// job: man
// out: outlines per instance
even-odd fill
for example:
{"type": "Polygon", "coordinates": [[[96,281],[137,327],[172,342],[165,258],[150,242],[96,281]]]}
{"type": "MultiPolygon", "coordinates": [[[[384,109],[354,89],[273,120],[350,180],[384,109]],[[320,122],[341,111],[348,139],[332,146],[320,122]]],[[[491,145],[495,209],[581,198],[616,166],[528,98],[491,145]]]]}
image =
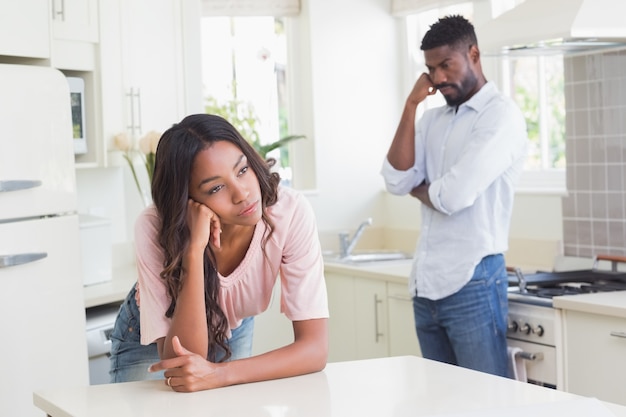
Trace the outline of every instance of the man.
{"type": "Polygon", "coordinates": [[[506,265],[503,254],[508,248],[508,232],[514,197],[514,183],[522,171],[527,147],[527,139],[525,121],[520,111],[511,100],[501,95],[494,84],[487,81],[482,71],[479,48],[472,24],[463,17],[456,15],[442,18],[430,27],[421,44],[428,72],[420,75],[408,97],[396,132],[381,171],[389,192],[400,195],[410,194],[421,202],[422,224],[409,284],[413,300],[416,329],[423,357],[503,376],[508,376],[506,335],[508,310],[506,265]],[[415,116],[418,105],[439,90],[448,105],[426,111],[416,125],[415,116]]]}

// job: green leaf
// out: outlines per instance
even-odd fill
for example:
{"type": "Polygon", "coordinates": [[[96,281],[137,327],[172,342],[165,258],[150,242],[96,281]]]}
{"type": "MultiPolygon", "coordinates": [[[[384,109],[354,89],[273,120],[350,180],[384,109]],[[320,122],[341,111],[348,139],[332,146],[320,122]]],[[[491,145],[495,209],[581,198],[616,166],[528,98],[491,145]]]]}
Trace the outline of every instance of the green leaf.
{"type": "Polygon", "coordinates": [[[306,138],[306,136],[302,135],[289,135],[269,144],[259,145],[256,150],[264,159],[268,153],[275,149],[282,147],[286,145],[290,142],[294,140],[306,138]]]}

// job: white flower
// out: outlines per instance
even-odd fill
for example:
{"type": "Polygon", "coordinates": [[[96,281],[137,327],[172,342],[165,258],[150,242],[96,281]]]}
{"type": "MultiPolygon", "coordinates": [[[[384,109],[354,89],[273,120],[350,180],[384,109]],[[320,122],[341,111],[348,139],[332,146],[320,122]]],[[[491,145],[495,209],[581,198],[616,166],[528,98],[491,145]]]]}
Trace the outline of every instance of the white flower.
{"type": "Polygon", "coordinates": [[[159,141],[162,134],[158,132],[154,131],[150,131],[140,139],[139,144],[139,148],[143,154],[147,155],[151,153],[156,153],[157,146],[159,141]]]}
{"type": "Polygon", "coordinates": [[[125,133],[120,133],[116,135],[115,135],[113,139],[114,145],[116,149],[123,151],[129,151],[131,148],[131,142],[128,137],[129,136],[125,133]]]}
{"type": "Polygon", "coordinates": [[[128,135],[124,132],[115,135],[113,139],[113,144],[116,149],[122,152],[123,157],[127,161],[137,188],[144,200],[144,204],[148,204],[144,196],[149,195],[149,189],[150,185],[148,185],[148,190],[144,190],[141,183],[138,178],[135,163],[137,156],[142,161],[148,176],[149,184],[151,183],[154,171],[156,149],[160,138],[162,134],[155,131],[150,131],[138,141],[134,140],[131,141],[128,135]]]}

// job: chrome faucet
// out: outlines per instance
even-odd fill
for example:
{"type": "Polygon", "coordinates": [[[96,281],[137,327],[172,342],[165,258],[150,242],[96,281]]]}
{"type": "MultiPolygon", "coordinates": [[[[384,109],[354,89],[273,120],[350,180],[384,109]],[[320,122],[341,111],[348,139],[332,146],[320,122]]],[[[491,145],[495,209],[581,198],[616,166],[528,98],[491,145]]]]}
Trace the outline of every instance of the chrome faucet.
{"type": "Polygon", "coordinates": [[[340,250],[340,257],[344,258],[349,256],[356,245],[366,227],[372,225],[372,218],[368,218],[360,224],[351,240],[348,233],[348,232],[339,232],[340,250]]]}

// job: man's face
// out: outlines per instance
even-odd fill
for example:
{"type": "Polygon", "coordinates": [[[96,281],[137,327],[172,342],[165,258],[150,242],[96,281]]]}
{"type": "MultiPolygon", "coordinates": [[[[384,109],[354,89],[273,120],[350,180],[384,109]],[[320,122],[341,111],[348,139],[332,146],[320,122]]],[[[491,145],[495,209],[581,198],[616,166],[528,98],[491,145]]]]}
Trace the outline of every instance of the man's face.
{"type": "Polygon", "coordinates": [[[444,97],[448,105],[453,106],[457,106],[468,100],[477,90],[478,81],[476,69],[477,69],[476,63],[478,62],[477,50],[475,46],[469,47],[466,52],[445,45],[424,51],[425,63],[428,69],[428,73],[436,89],[439,90],[444,97]]]}

